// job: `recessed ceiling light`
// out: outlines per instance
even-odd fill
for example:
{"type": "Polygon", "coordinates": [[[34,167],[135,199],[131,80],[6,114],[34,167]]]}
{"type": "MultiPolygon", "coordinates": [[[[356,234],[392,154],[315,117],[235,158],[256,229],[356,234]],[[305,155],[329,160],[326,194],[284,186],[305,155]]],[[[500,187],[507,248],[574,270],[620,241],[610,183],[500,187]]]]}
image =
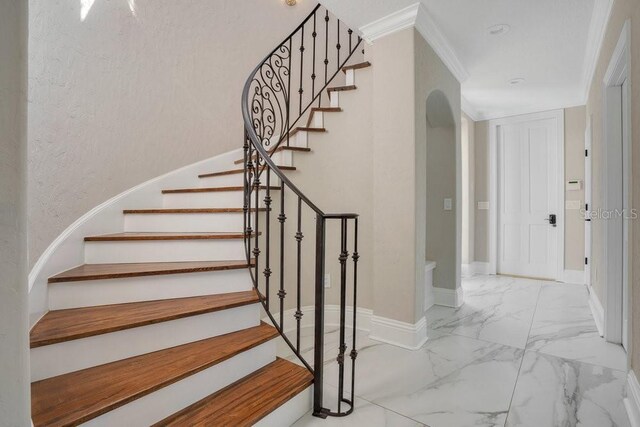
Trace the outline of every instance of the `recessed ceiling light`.
{"type": "Polygon", "coordinates": [[[519,85],[523,83],[526,80],[523,78],[516,78],[509,80],[509,84],[513,86],[519,85]]]}
{"type": "Polygon", "coordinates": [[[509,25],[505,24],[498,24],[488,28],[488,34],[492,36],[504,35],[504,34],[508,33],[511,27],[509,25]]]}

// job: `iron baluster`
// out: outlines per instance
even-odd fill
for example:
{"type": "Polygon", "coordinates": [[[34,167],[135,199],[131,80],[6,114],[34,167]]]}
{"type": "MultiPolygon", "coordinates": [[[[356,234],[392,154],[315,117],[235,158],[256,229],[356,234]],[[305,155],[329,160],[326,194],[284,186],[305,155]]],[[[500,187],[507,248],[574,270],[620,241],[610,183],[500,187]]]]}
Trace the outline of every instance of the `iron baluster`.
{"type": "Polygon", "coordinates": [[[315,98],[316,94],[315,92],[316,66],[316,39],[317,35],[316,22],[316,14],[314,11],[313,20],[313,28],[312,37],[313,41],[312,64],[312,72],[311,76],[312,84],[312,98],[315,98]]]}
{"type": "Polygon", "coordinates": [[[357,267],[359,258],[358,247],[358,218],[354,218],[354,251],[352,255],[353,265],[353,315],[352,334],[352,348],[350,355],[352,363],[351,382],[351,394],[350,398],[352,406],[355,399],[355,362],[358,354],[356,347],[356,337],[357,327],[356,323],[357,315],[357,267]]]}
{"type": "Polygon", "coordinates": [[[285,224],[286,220],[285,209],[285,186],[281,184],[281,196],[280,213],[278,217],[280,224],[280,283],[278,296],[280,297],[280,328],[284,330],[283,322],[284,320],[283,303],[285,282],[284,284],[285,277],[284,271],[285,249],[285,224]]]}
{"type": "Polygon", "coordinates": [[[259,292],[259,256],[261,252],[259,246],[259,208],[260,202],[259,198],[260,178],[260,156],[258,152],[256,152],[254,181],[253,185],[255,193],[255,206],[254,210],[255,214],[255,222],[254,239],[255,239],[253,252],[254,258],[254,265],[255,271],[254,275],[256,283],[256,288],[259,292]]]}
{"type": "Polygon", "coordinates": [[[299,100],[299,115],[302,115],[303,95],[304,91],[303,84],[304,57],[304,50],[305,52],[304,43],[304,26],[302,26],[301,31],[301,45],[299,49],[300,51],[300,77],[299,100]]]}
{"type": "Polygon", "coordinates": [[[314,342],[314,395],[313,414],[319,417],[326,418],[326,412],[323,407],[323,375],[324,353],[324,309],[325,303],[324,282],[325,260],[325,219],[321,214],[317,214],[316,219],[315,286],[315,319],[314,342]]]}
{"type": "Polygon", "coordinates": [[[337,361],[339,369],[338,388],[338,412],[341,412],[341,406],[344,399],[344,356],[346,349],[345,335],[346,319],[346,262],[348,258],[347,245],[347,218],[341,218],[341,251],[339,256],[340,268],[340,305],[339,344],[339,351],[337,361]]]}
{"type": "Polygon", "coordinates": [[[340,61],[340,51],[341,47],[340,40],[340,21],[338,18],[337,23],[337,42],[336,46],[337,54],[337,64],[339,67],[340,61]]]}
{"type": "Polygon", "coordinates": [[[301,249],[302,241],[304,237],[301,229],[302,223],[302,201],[300,197],[298,197],[297,217],[297,231],[295,237],[297,244],[296,288],[297,287],[295,320],[296,318],[296,347],[298,351],[300,351],[301,329],[301,319],[303,315],[301,308],[301,272],[302,254],[301,249]]]}
{"type": "MultiPolygon", "coordinates": [[[[270,266],[270,218],[271,204],[272,200],[271,195],[270,178],[271,172],[270,168],[267,168],[266,177],[266,194],[264,201],[266,211],[265,216],[265,268],[263,273],[265,278],[265,290],[266,306],[268,311],[270,296],[270,277],[272,273],[270,266]]],[[[259,238],[256,235],[256,240],[259,238]]]]}

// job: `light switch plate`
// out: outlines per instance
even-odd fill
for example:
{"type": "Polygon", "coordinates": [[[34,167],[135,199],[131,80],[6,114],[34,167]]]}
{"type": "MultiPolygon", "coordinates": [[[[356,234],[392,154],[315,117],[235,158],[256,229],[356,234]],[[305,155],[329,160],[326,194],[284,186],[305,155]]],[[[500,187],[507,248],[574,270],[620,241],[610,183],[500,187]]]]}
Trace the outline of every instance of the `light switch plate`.
{"type": "Polygon", "coordinates": [[[448,198],[445,198],[444,201],[444,210],[449,211],[453,210],[452,209],[452,199],[448,198]]]}
{"type": "Polygon", "coordinates": [[[331,275],[328,273],[326,273],[324,277],[324,287],[326,288],[330,288],[331,286],[331,275]]]}

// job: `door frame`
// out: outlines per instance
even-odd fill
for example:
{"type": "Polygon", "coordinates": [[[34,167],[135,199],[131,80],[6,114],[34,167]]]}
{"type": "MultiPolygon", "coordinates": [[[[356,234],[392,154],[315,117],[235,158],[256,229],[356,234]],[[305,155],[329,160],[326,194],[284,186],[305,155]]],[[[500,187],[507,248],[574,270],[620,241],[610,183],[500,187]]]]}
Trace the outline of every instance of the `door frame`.
{"type": "MultiPolygon", "coordinates": [[[[602,176],[602,183],[604,191],[603,210],[610,211],[619,207],[621,201],[623,207],[631,207],[632,186],[631,135],[631,120],[626,120],[626,129],[616,129],[626,113],[631,117],[631,75],[630,71],[631,33],[630,21],[626,20],[602,83],[603,97],[603,112],[604,170],[602,176]],[[619,193],[619,183],[609,177],[609,171],[623,169],[622,184],[626,183],[626,192],[619,193]],[[612,140],[618,140],[622,139],[621,156],[612,155],[611,150],[617,148],[612,146],[612,140]],[[620,112],[611,113],[609,105],[620,102],[624,99],[628,100],[620,112]],[[627,96],[621,96],[617,93],[626,80],[627,84],[627,96]]],[[[605,308],[605,339],[610,342],[623,343],[623,331],[624,313],[629,311],[623,308],[624,294],[628,294],[631,270],[628,262],[631,258],[630,226],[625,227],[623,218],[623,229],[620,233],[618,221],[610,220],[603,221],[604,262],[605,308]],[[610,267],[620,259],[620,248],[622,248],[622,271],[610,267]],[[627,245],[624,245],[625,235],[626,233],[627,245]]],[[[631,325],[626,318],[628,324],[626,341],[630,347],[631,325]]]]}
{"type": "Polygon", "coordinates": [[[516,116],[490,120],[489,125],[489,274],[497,274],[498,234],[498,162],[498,128],[505,125],[528,121],[551,119],[556,119],[558,136],[556,181],[558,186],[557,214],[557,229],[559,236],[557,240],[557,250],[558,255],[555,280],[564,281],[564,275],[565,205],[564,167],[565,151],[565,118],[563,109],[516,116]]]}

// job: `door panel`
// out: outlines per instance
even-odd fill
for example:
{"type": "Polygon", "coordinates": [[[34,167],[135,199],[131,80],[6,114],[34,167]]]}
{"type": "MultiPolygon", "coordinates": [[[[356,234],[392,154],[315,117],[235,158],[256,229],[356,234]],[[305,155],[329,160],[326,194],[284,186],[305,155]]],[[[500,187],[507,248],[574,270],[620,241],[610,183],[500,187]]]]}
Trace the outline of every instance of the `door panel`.
{"type": "Polygon", "coordinates": [[[498,126],[498,220],[499,226],[498,273],[555,279],[557,271],[557,227],[553,227],[548,223],[549,214],[558,214],[558,191],[557,172],[558,164],[556,155],[559,141],[557,119],[544,119],[498,126]]]}

